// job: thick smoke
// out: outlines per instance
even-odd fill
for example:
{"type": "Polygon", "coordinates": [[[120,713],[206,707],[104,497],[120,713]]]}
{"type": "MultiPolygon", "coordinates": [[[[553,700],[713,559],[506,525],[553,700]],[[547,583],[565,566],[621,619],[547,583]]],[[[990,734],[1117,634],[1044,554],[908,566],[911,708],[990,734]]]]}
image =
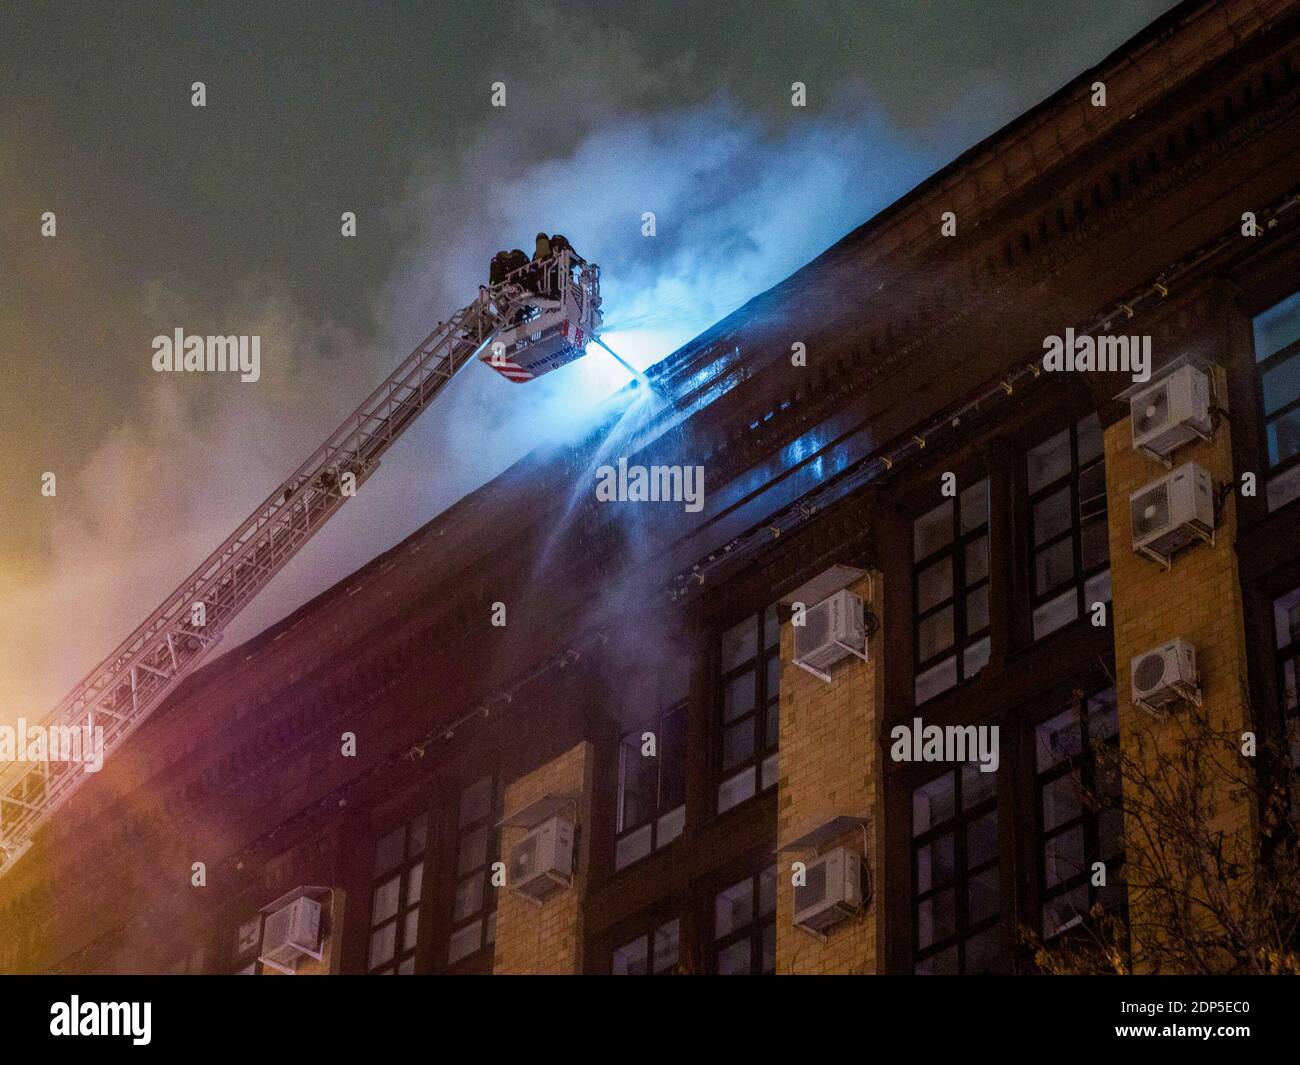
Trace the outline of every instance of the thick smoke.
{"type": "MultiPolygon", "coordinates": [[[[146,293],[144,315],[158,329],[262,334],[263,381],[163,378],[150,382],[147,398],[71,474],[53,526],[50,576],[9,585],[0,619],[0,719],[41,716],[152,609],[438,321],[474,297],[492,253],[504,246],[530,247],[535,231],[564,232],[580,252],[603,267],[608,343],[636,365],[649,365],[783,277],[906,190],[943,161],[933,147],[888,127],[860,93],[848,92],[819,117],[795,112],[778,120],[744,113],[723,96],[699,107],[654,115],[600,113],[570,151],[522,159],[516,146],[537,139],[508,106],[496,127],[458,160],[439,154],[417,169],[408,201],[396,210],[412,238],[405,266],[374,294],[383,334],[353,337],[331,323],[325,309],[252,293],[236,307],[190,306],[160,287],[146,293]],[[645,212],[655,214],[656,236],[642,235],[645,212]]],[[[471,366],[391,454],[378,473],[227,633],[224,649],[250,637],[390,546],[539,445],[562,442],[581,433],[597,401],[627,382],[626,372],[595,347],[586,358],[531,385],[512,385],[485,367],[471,366]]]]}

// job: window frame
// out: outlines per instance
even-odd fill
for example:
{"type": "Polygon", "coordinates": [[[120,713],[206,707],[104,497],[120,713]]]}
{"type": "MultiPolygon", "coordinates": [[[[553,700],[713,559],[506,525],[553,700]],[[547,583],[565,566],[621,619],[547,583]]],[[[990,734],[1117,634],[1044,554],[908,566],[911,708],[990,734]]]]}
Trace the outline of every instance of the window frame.
{"type": "Polygon", "coordinates": [[[776,970],[776,926],[779,867],[775,862],[733,880],[730,876],[722,878],[724,886],[711,892],[709,916],[711,974],[720,976],[719,963],[722,952],[739,943],[748,941],[751,948],[748,973],[726,975],[774,975],[776,970]],[[748,922],[720,935],[717,931],[717,907],[721,896],[747,882],[751,893],[751,913],[748,922]],[[772,877],[772,905],[770,911],[761,910],[762,890],[762,878],[768,875],[772,877]],[[772,969],[763,968],[764,938],[770,928],[772,945],[772,969]]]}
{"type": "Polygon", "coordinates": [[[494,863],[500,861],[501,832],[497,824],[501,816],[504,793],[498,773],[482,773],[455,791],[455,801],[452,811],[452,845],[450,855],[451,888],[446,914],[448,923],[447,948],[444,960],[449,970],[467,965],[494,946],[496,938],[497,895],[491,884],[490,874],[494,863]],[[486,780],[491,780],[491,794],[486,814],[465,824],[461,824],[461,808],[467,794],[486,780]],[[460,852],[466,838],[481,829],[487,829],[484,863],[461,873],[460,852]],[[482,878],[482,893],[478,907],[471,912],[458,918],[456,914],[457,898],[460,887],[475,876],[482,878]],[[476,924],[480,925],[478,946],[469,952],[453,957],[452,952],[457,935],[465,932],[476,924]]]}
{"type": "Polygon", "coordinates": [[[1260,359],[1259,354],[1259,339],[1257,333],[1257,323],[1269,312],[1293,300],[1298,302],[1293,312],[1300,316],[1300,290],[1296,290],[1250,315],[1252,357],[1257,395],[1257,412],[1259,419],[1259,456],[1265,484],[1265,501],[1268,512],[1273,512],[1300,498],[1300,486],[1294,486],[1295,494],[1275,505],[1271,489],[1273,485],[1300,478],[1300,448],[1292,455],[1275,463],[1270,458],[1269,430],[1272,425],[1292,416],[1300,416],[1300,394],[1271,413],[1267,412],[1264,379],[1266,374],[1295,360],[1300,365],[1300,336],[1260,359]]]}
{"type": "Polygon", "coordinates": [[[421,919],[424,882],[429,848],[430,812],[425,810],[413,815],[377,837],[375,841],[368,899],[366,973],[370,975],[415,975],[422,926],[428,923],[421,919]],[[381,845],[399,831],[403,833],[401,858],[381,873],[377,866],[381,845]],[[374,913],[378,890],[398,879],[398,892],[394,912],[378,921],[374,913]],[[391,926],[394,930],[394,944],[392,953],[386,960],[377,964],[371,963],[375,934],[391,926]],[[418,850],[412,850],[416,824],[423,825],[418,850]],[[407,941],[412,914],[416,917],[414,935],[407,941]],[[417,890],[412,890],[413,873],[419,868],[417,890]]]}
{"type": "Polygon", "coordinates": [[[718,636],[717,693],[715,715],[716,741],[713,762],[715,785],[712,796],[716,813],[722,815],[738,808],[775,788],[779,778],[780,677],[781,667],[780,632],[781,626],[777,603],[772,603],[726,627],[718,636]],[[756,652],[725,671],[722,666],[722,650],[726,636],[740,626],[752,622],[756,628],[756,652]],[[727,718],[727,692],[730,684],[751,670],[754,675],[754,697],[751,709],[732,718],[727,718]],[[753,747],[749,756],[729,766],[725,764],[727,735],[740,724],[753,720],[753,747]],[[752,771],[754,784],[752,792],[726,806],[722,806],[723,788],[752,771]],[[768,671],[775,662],[776,690],[770,690],[768,671]],[[773,767],[770,781],[764,782],[764,765],[770,761],[773,767]],[[769,641],[768,630],[770,620],[775,636],[769,641]],[[770,714],[775,714],[774,727],[768,724],[770,714]]]}
{"type": "Polygon", "coordinates": [[[1270,633],[1272,645],[1272,659],[1282,742],[1290,757],[1293,769],[1300,776],[1300,625],[1295,626],[1294,635],[1284,642],[1279,635],[1278,610],[1289,597],[1297,597],[1293,609],[1300,609],[1300,584],[1278,595],[1269,598],[1270,633]],[[1291,675],[1289,688],[1287,674],[1289,665],[1291,675]]]}
{"type": "Polygon", "coordinates": [[[610,951],[609,975],[640,975],[653,976],[672,975],[681,963],[681,937],[682,923],[679,916],[673,916],[666,920],[654,922],[649,929],[617,945],[610,951]],[[614,962],[619,951],[630,947],[642,939],[646,940],[646,971],[642,973],[620,973],[614,970],[614,962]],[[675,925],[676,929],[677,950],[670,965],[657,969],[655,959],[659,933],[675,925]]]}
{"type": "MultiPolygon", "coordinates": [[[[1108,499],[1106,491],[1104,442],[1096,455],[1083,464],[1080,460],[1080,427],[1090,420],[1097,420],[1098,440],[1103,440],[1099,414],[1091,412],[1071,420],[1067,426],[1044,437],[1025,451],[1028,578],[1030,602],[1030,639],[1033,644],[1047,638],[1088,615],[1092,605],[1087,600],[1088,585],[1110,571],[1108,499]],[[1069,468],[1051,481],[1029,490],[1029,461],[1032,453],[1063,433],[1068,434],[1069,468]],[[1036,507],[1059,493],[1063,489],[1069,489],[1070,521],[1065,529],[1054,534],[1040,544],[1036,542],[1036,507]],[[1071,578],[1043,592],[1038,591],[1038,560],[1041,555],[1069,540],[1071,544],[1071,578]],[[1072,587],[1075,594],[1075,612],[1072,618],[1038,635],[1036,631],[1035,616],[1048,605],[1064,597],[1072,587]],[[1106,551],[1105,562],[1088,567],[1084,565],[1083,548],[1085,525],[1101,523],[1106,551]],[[1102,500],[1102,508],[1084,519],[1081,485],[1084,476],[1096,468],[1101,470],[1102,491],[1088,500],[1102,500]]],[[[1109,604],[1114,596],[1107,576],[1107,597],[1103,602],[1109,604]]]]}
{"type": "Polygon", "coordinates": [[[1121,874],[1125,863],[1125,843],[1122,811],[1119,835],[1120,849],[1117,854],[1102,855],[1100,842],[1102,810],[1089,810],[1081,799],[1079,812],[1049,829],[1045,825],[1044,792],[1053,783],[1078,773],[1079,789],[1097,795],[1097,754],[1100,747],[1115,753],[1119,748],[1119,712],[1117,691],[1113,686],[1095,691],[1085,698],[1060,706],[1032,726],[1030,743],[1033,775],[1035,881],[1037,892],[1037,910],[1033,922],[1046,943],[1068,933],[1083,921],[1092,906],[1099,902],[1121,913],[1126,905],[1126,892],[1114,889],[1123,884],[1121,874]],[[1079,750],[1044,769],[1039,769],[1039,730],[1070,711],[1074,713],[1079,739],[1079,750]],[[1048,887],[1046,844],[1054,839],[1063,838],[1079,827],[1083,827],[1083,859],[1080,871],[1048,887]],[[1083,914],[1048,933],[1044,922],[1045,909],[1053,899],[1064,899],[1081,887],[1087,890],[1087,906],[1083,914]],[[1109,698],[1115,731],[1099,739],[1093,739],[1089,725],[1093,703],[1109,698]],[[1096,861],[1106,862],[1107,888],[1092,886],[1091,866],[1096,861]],[[1108,895],[1118,895],[1118,900],[1108,900],[1108,895]]]}
{"type": "Polygon", "coordinates": [[[684,827],[686,798],[686,750],[689,722],[689,698],[684,698],[659,714],[654,731],[656,742],[655,767],[655,799],[653,807],[632,824],[625,823],[626,785],[629,775],[630,750],[640,759],[641,737],[647,729],[632,729],[620,738],[618,752],[618,775],[615,798],[614,845],[614,869],[619,872],[649,857],[681,836],[684,827]],[[667,758],[671,755],[680,761],[681,793],[677,802],[665,805],[665,775],[668,770],[667,758]],[[619,863],[619,846],[649,826],[650,845],[645,853],[619,863]],[[670,734],[666,724],[671,718],[676,720],[677,750],[670,752],[664,742],[670,734]],[[663,840],[666,819],[676,816],[681,811],[673,835],[663,840]]]}
{"type": "MultiPolygon", "coordinates": [[[[908,788],[909,816],[909,918],[911,957],[911,972],[919,974],[922,967],[955,947],[957,972],[967,974],[967,945],[979,936],[1003,932],[1008,912],[1008,901],[1003,890],[1003,830],[997,773],[993,774],[993,792],[968,808],[964,807],[965,767],[973,765],[975,774],[981,773],[977,763],[950,765],[943,772],[927,778],[908,788]],[[915,804],[917,792],[946,775],[953,775],[953,814],[917,833],[916,829],[915,804]],[[946,892],[953,894],[953,932],[935,940],[924,947],[920,946],[920,905],[946,892]],[[949,879],[920,891],[920,856],[923,850],[949,834],[953,839],[953,876],[949,879]],[[990,872],[997,874],[998,904],[996,913],[974,922],[969,921],[969,890],[972,879],[990,872]],[[968,827],[992,813],[998,837],[993,857],[973,866],[968,865],[968,827]]],[[[992,971],[997,972],[1008,960],[1004,943],[999,946],[999,959],[992,971]]]]}
{"type": "Polygon", "coordinates": [[[912,697],[915,706],[923,705],[975,677],[987,666],[991,652],[993,601],[992,558],[992,483],[988,474],[980,474],[964,488],[914,517],[909,528],[912,551],[911,570],[912,652],[912,697]],[[946,506],[951,506],[951,539],[925,556],[917,557],[916,535],[918,523],[946,506]],[[952,641],[926,659],[922,657],[922,626],[929,619],[940,615],[946,610],[952,610],[952,641]],[[920,608],[922,575],[942,564],[946,557],[951,560],[949,595],[924,609],[920,608]],[[966,532],[962,532],[963,496],[981,483],[984,487],[984,520],[966,532]],[[949,657],[954,659],[955,680],[919,699],[918,684],[923,676],[944,664],[949,657]],[[966,580],[968,547],[984,539],[984,576],[971,582],[966,580]],[[972,632],[968,630],[969,599],[981,590],[986,590],[985,624],[972,632]],[[985,643],[984,657],[979,666],[967,673],[966,655],[981,643],[985,643]]]}

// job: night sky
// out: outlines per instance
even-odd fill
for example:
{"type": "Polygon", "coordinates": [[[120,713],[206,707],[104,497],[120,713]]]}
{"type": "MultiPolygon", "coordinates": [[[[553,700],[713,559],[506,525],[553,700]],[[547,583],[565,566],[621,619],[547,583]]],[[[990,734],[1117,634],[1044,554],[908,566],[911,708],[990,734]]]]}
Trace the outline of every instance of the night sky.
{"type": "MultiPolygon", "coordinates": [[[[536,230],[561,231],[605,270],[607,339],[640,366],[648,365],[792,271],[967,148],[1049,95],[1172,6],[1167,0],[805,3],[3,4],[0,8],[0,620],[0,720],[41,716],[230,532],[438,321],[471,299],[498,247],[530,247],[536,230]],[[189,332],[262,335],[262,380],[153,373],[151,339],[181,326],[189,332]],[[790,107],[791,82],[807,83],[808,107],[790,107]],[[358,214],[357,238],[340,236],[341,212],[358,214]],[[641,237],[642,212],[656,212],[658,236],[641,237]],[[507,107],[490,107],[491,84],[506,83],[507,107]],[[57,237],[41,237],[42,212],[56,212],[57,237]],[[43,472],[57,473],[58,496],[41,497],[43,472]],[[193,82],[206,83],[207,107],[191,106],[193,82]]],[[[523,388],[474,366],[386,459],[380,472],[225,637],[228,650],[379,553],[539,443],[565,438],[594,401],[624,382],[622,370],[592,357],[523,388]]]]}

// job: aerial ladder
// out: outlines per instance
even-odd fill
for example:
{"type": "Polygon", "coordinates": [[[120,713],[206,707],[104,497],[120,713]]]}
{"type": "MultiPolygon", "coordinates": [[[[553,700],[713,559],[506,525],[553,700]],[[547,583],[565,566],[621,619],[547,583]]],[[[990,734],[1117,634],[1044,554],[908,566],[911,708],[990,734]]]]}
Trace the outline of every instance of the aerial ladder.
{"type": "MultiPolygon", "coordinates": [[[[74,729],[95,745],[96,755],[111,756],[207,655],[236,616],[304,546],[378,466],[382,456],[467,364],[480,360],[514,383],[525,383],[581,357],[602,326],[599,269],[566,247],[480,288],[477,298],[438,326],[248,518],[103,661],[88,674],[41,724],[50,746],[74,729]]],[[[55,759],[51,756],[34,762],[12,761],[0,773],[0,876],[30,847],[34,835],[87,779],[84,763],[55,759]]]]}

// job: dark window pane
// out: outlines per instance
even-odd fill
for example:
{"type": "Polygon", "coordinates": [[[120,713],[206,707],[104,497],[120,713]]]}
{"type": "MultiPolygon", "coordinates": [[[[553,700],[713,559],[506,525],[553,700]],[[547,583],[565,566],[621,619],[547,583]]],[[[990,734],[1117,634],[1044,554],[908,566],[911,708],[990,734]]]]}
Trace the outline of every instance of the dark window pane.
{"type": "Polygon", "coordinates": [[[914,559],[919,560],[925,558],[951,543],[953,534],[953,499],[947,499],[938,506],[914,521],[914,559]]]}
{"type": "Polygon", "coordinates": [[[917,949],[923,949],[954,934],[956,927],[956,918],[954,893],[952,889],[947,889],[917,903],[917,949]]]}
{"type": "Polygon", "coordinates": [[[403,860],[405,847],[406,827],[403,825],[385,835],[378,843],[375,856],[374,875],[377,877],[397,867],[403,860]]]}
{"type": "Polygon", "coordinates": [[[423,853],[426,841],[428,814],[421,814],[411,822],[407,848],[407,855],[413,857],[423,853]]]}
{"type": "Polygon", "coordinates": [[[920,571],[917,578],[917,600],[916,609],[920,612],[924,612],[951,598],[953,593],[952,555],[947,555],[936,563],[920,571]]]}
{"type": "Polygon", "coordinates": [[[968,763],[962,767],[962,801],[963,809],[968,811],[993,797],[996,792],[997,772],[984,772],[977,763],[968,763]]]}
{"type": "Polygon", "coordinates": [[[771,702],[766,709],[765,720],[764,749],[769,750],[773,749],[777,746],[779,739],[779,702],[771,702]]]}
{"type": "Polygon", "coordinates": [[[1042,794],[1043,828],[1047,833],[1078,816],[1081,812],[1079,783],[1076,771],[1072,771],[1044,785],[1042,794]]]}
{"type": "Polygon", "coordinates": [[[969,645],[963,653],[963,676],[967,678],[973,677],[988,663],[990,655],[990,642],[987,636],[969,645]]]}
{"type": "Polygon", "coordinates": [[[1077,716],[1073,710],[1066,710],[1036,728],[1037,768],[1040,772],[1072,757],[1082,750],[1082,735],[1077,716]]]}
{"type": "Polygon", "coordinates": [[[1086,915],[1089,908],[1088,885],[1085,883],[1063,895],[1058,896],[1045,903],[1043,907],[1043,934],[1048,938],[1079,923],[1086,915]]]}
{"type": "Polygon", "coordinates": [[[1036,577],[1036,591],[1041,595],[1049,592],[1060,586],[1073,580],[1075,575],[1072,540],[1068,537],[1051,546],[1038,552],[1035,557],[1036,577]]]}
{"type": "Polygon", "coordinates": [[[756,616],[751,616],[725,632],[721,641],[721,670],[726,672],[753,658],[757,653],[758,620],[756,616]]]}
{"type": "Polygon", "coordinates": [[[948,606],[918,623],[919,653],[921,661],[925,661],[952,646],[954,637],[953,628],[953,608],[948,606]]]}
{"type": "Polygon", "coordinates": [[[995,926],[967,940],[964,946],[965,956],[964,973],[971,975],[976,975],[998,971],[1003,962],[1004,954],[1003,934],[1001,928],[995,926]]]}
{"type": "Polygon", "coordinates": [[[687,718],[686,708],[682,707],[664,716],[662,720],[659,750],[660,790],[659,809],[670,809],[684,802],[686,764],[685,749],[687,718]]]}
{"type": "Polygon", "coordinates": [[[999,897],[999,869],[995,866],[969,879],[968,888],[968,923],[972,925],[977,924],[997,914],[1000,908],[999,897]]]}
{"type": "Polygon", "coordinates": [[[724,720],[732,721],[747,714],[755,708],[755,675],[753,671],[747,671],[727,682],[724,696],[724,720]]]}
{"type": "Polygon", "coordinates": [[[1087,723],[1090,742],[1095,743],[1110,738],[1118,733],[1118,714],[1116,693],[1113,687],[1089,699],[1087,706],[1087,723]]]}
{"type": "Polygon", "coordinates": [[[918,674],[915,680],[915,701],[918,706],[957,683],[957,660],[955,656],[951,656],[918,674]]]}
{"type": "Polygon", "coordinates": [[[1300,398],[1300,352],[1267,369],[1261,376],[1265,415],[1269,415],[1300,398]]]}
{"type": "Polygon", "coordinates": [[[1080,466],[1084,466],[1095,459],[1100,458],[1103,452],[1103,434],[1098,413],[1093,413],[1080,420],[1076,428],[1078,459],[1080,466]]]}
{"type": "Polygon", "coordinates": [[[1071,829],[1047,839],[1044,844],[1044,865],[1047,888],[1051,888],[1069,880],[1084,870],[1084,828],[1082,824],[1071,829]]]}
{"type": "Polygon", "coordinates": [[[374,889],[371,924],[378,925],[395,915],[398,908],[401,878],[399,874],[374,889]]]}
{"type": "Polygon", "coordinates": [[[915,789],[913,793],[913,836],[920,835],[954,816],[956,811],[955,800],[955,773],[948,772],[943,775],[915,789]]]}
{"type": "Polygon", "coordinates": [[[1276,599],[1273,604],[1275,645],[1279,650],[1288,647],[1291,643],[1300,641],[1300,587],[1276,599]]]}
{"type": "Polygon", "coordinates": [[[676,967],[679,956],[679,920],[675,919],[656,929],[653,939],[653,968],[655,973],[664,973],[676,967]]]}
{"type": "Polygon", "coordinates": [[[618,948],[614,952],[612,962],[612,975],[645,975],[649,968],[649,936],[642,936],[630,943],[618,948]]]}
{"type": "Polygon", "coordinates": [[[988,522],[988,479],[982,479],[960,493],[961,531],[963,535],[977,529],[988,522]]]}
{"type": "Polygon", "coordinates": [[[916,851],[916,894],[923,894],[952,880],[955,875],[955,863],[954,836],[949,832],[916,851]]]}
{"type": "Polygon", "coordinates": [[[718,956],[718,975],[746,975],[750,973],[752,968],[752,945],[748,939],[742,939],[719,951],[718,956]]]}
{"type": "Polygon", "coordinates": [[[723,739],[723,769],[727,770],[748,760],[753,756],[755,747],[754,738],[754,718],[749,718],[736,725],[725,728],[723,739]]]}
{"type": "MultiPolygon", "coordinates": [[[[1300,408],[1296,408],[1272,421],[1267,428],[1268,453],[1270,466],[1285,462],[1300,452],[1300,408]]],[[[1300,365],[1300,357],[1296,361],[1300,365]]]]}
{"type": "Polygon", "coordinates": [[[973,868],[996,858],[998,854],[998,841],[997,814],[995,810],[969,823],[967,830],[967,868],[973,868]]]}
{"type": "Polygon", "coordinates": [[[1033,510],[1034,541],[1036,545],[1042,544],[1056,537],[1070,527],[1072,519],[1071,488],[1067,485],[1035,504],[1033,510]]]}
{"type": "Polygon", "coordinates": [[[745,879],[718,894],[715,905],[715,938],[722,938],[750,924],[754,915],[754,884],[752,876],[745,879]]]}
{"type": "Polygon", "coordinates": [[[1033,493],[1068,473],[1070,468],[1070,453],[1069,430],[1063,430],[1031,450],[1027,455],[1028,478],[1028,491],[1033,493]]]}
{"type": "Polygon", "coordinates": [[[489,828],[485,826],[463,835],[460,841],[457,871],[462,875],[486,864],[489,838],[489,828]]]}
{"type": "Polygon", "coordinates": [[[1082,566],[1086,571],[1107,563],[1109,556],[1108,529],[1106,521],[1099,519],[1084,524],[1081,529],[1082,566]]]}
{"type": "Polygon", "coordinates": [[[780,629],[777,604],[771,604],[766,609],[764,616],[764,648],[774,648],[779,645],[780,629]]]}
{"type": "MultiPolygon", "coordinates": [[[[620,750],[620,806],[617,830],[621,832],[637,825],[654,815],[657,808],[658,768],[659,757],[647,757],[643,752],[642,730],[637,730],[624,737],[620,750]]],[[[664,737],[656,736],[656,744],[664,737]]]]}
{"type": "Polygon", "coordinates": [[[1098,462],[1080,471],[1078,485],[1080,516],[1094,516],[1104,512],[1107,508],[1104,463],[1098,462]]]}
{"type": "Polygon", "coordinates": [[[1253,323],[1255,354],[1257,362],[1263,360],[1300,338],[1300,290],[1254,318],[1253,323]]]}

